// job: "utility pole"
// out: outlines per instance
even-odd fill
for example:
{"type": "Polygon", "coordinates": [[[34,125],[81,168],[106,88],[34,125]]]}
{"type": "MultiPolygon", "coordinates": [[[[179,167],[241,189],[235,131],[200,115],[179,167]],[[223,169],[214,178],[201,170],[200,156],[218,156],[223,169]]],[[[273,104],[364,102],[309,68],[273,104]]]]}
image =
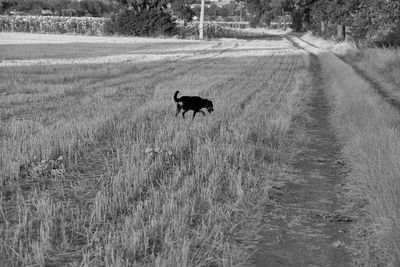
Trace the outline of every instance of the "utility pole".
{"type": "Polygon", "coordinates": [[[282,10],[283,14],[284,31],[285,29],[285,32],[287,28],[286,23],[286,14],[284,10],[282,10]]]}
{"type": "Polygon", "coordinates": [[[199,33],[199,39],[202,40],[204,39],[203,35],[204,17],[205,1],[206,0],[201,0],[201,11],[200,16],[199,33]]]}

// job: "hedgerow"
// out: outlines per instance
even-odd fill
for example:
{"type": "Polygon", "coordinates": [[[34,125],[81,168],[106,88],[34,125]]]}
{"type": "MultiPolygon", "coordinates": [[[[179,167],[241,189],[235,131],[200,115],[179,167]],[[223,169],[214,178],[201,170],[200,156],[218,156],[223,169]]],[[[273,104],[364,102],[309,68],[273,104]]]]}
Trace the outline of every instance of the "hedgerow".
{"type": "Polygon", "coordinates": [[[174,35],[177,31],[177,27],[175,22],[170,13],[165,12],[159,9],[145,9],[140,11],[130,10],[126,10],[118,14],[111,19],[111,28],[114,27],[113,31],[119,34],[125,35],[138,36],[146,36],[169,35],[174,35]]]}
{"type": "MultiPolygon", "coordinates": [[[[178,34],[183,37],[198,36],[199,26],[199,22],[184,23],[183,21],[179,22],[175,22],[170,15],[161,11],[154,10],[134,15],[131,11],[126,11],[111,18],[71,17],[41,16],[10,16],[0,15],[0,31],[28,32],[37,33],[65,33],[95,35],[108,35],[117,34],[139,36],[148,36],[178,34]]],[[[204,33],[208,38],[229,37],[238,37],[242,35],[240,29],[249,28],[249,22],[212,22],[206,21],[204,24],[204,33]]]]}
{"type": "Polygon", "coordinates": [[[93,35],[105,35],[106,33],[105,29],[107,24],[111,20],[107,18],[81,17],[69,17],[47,16],[8,16],[2,15],[0,18],[0,31],[30,32],[41,33],[71,33],[93,35]]]}

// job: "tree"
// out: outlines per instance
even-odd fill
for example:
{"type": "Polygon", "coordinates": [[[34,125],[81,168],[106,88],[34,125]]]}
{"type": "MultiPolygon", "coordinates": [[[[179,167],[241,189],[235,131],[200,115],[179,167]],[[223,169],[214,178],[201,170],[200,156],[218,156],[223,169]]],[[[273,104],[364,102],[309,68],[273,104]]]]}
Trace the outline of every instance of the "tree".
{"type": "Polygon", "coordinates": [[[397,0],[387,0],[383,1],[375,0],[361,0],[351,22],[351,26],[353,26],[353,31],[352,33],[354,37],[359,40],[366,39],[375,44],[382,45],[400,45],[400,2],[397,0]]]}
{"type": "Polygon", "coordinates": [[[195,13],[190,7],[190,3],[193,1],[187,0],[176,0],[172,2],[171,7],[173,11],[179,18],[184,20],[184,21],[188,22],[192,20],[195,13]]]}
{"type": "Polygon", "coordinates": [[[216,10],[216,14],[217,16],[226,17],[234,14],[232,13],[234,12],[230,13],[230,11],[227,7],[223,6],[224,7],[219,8],[216,10]]]}
{"type": "Polygon", "coordinates": [[[16,1],[14,0],[7,0],[5,1],[1,1],[0,4],[0,14],[4,13],[5,12],[9,9],[15,6],[16,5],[16,1]]]}
{"type": "Polygon", "coordinates": [[[134,11],[153,10],[151,9],[158,10],[163,10],[167,8],[168,6],[172,1],[173,0],[116,0],[116,4],[117,3],[123,8],[127,8],[134,11]]]}
{"type": "MultiPolygon", "coordinates": [[[[108,27],[110,32],[115,32],[127,35],[144,36],[171,35],[177,33],[177,28],[175,22],[175,18],[171,17],[171,12],[166,12],[170,3],[172,7],[173,1],[186,1],[184,0],[116,0],[119,5],[120,10],[113,18],[110,25],[108,27]]],[[[175,3],[177,7],[182,6],[175,3]]]]}
{"type": "Polygon", "coordinates": [[[247,5],[248,9],[252,14],[252,19],[250,23],[252,27],[260,26],[267,22],[268,25],[268,18],[271,18],[267,15],[269,15],[273,9],[271,5],[272,1],[273,0],[246,0],[247,5]]]}
{"type": "Polygon", "coordinates": [[[208,10],[208,14],[207,12],[206,15],[209,15],[213,17],[216,17],[217,13],[217,11],[219,8],[216,4],[212,3],[214,4],[211,4],[208,10]]]}
{"type": "Polygon", "coordinates": [[[247,0],[248,10],[253,13],[254,22],[253,20],[252,24],[258,25],[262,25],[264,23],[268,25],[270,22],[278,17],[283,17],[287,14],[290,14],[292,17],[293,25],[292,27],[299,32],[302,28],[302,23],[304,7],[300,4],[301,0],[247,0]]]}
{"type": "Polygon", "coordinates": [[[246,0],[249,10],[253,15],[253,25],[259,25],[277,16],[281,16],[287,13],[291,15],[292,19],[292,28],[297,31],[311,28],[314,32],[329,35],[336,34],[337,30],[336,25],[349,26],[352,28],[352,36],[358,40],[363,40],[367,39],[372,40],[375,44],[388,45],[400,44],[400,0],[246,0]]]}
{"type": "Polygon", "coordinates": [[[193,0],[116,0],[120,7],[121,10],[127,8],[134,11],[153,10],[166,10],[170,4],[174,13],[175,13],[182,19],[186,21],[190,21],[195,13],[190,9],[190,4],[193,3],[193,0]]]}
{"type": "Polygon", "coordinates": [[[195,16],[200,17],[201,7],[200,6],[196,6],[191,10],[193,11],[195,16]]]}

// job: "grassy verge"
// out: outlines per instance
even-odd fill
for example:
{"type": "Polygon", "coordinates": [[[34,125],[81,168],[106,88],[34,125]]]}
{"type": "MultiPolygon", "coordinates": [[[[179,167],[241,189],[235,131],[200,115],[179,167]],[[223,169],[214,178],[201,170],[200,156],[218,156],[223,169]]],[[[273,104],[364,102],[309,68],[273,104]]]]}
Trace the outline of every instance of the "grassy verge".
{"type": "Polygon", "coordinates": [[[33,264],[41,265],[130,266],[134,264],[154,266],[220,266],[243,265],[253,247],[257,228],[257,213],[268,198],[268,191],[274,183],[286,178],[295,143],[290,132],[292,118],[300,113],[307,86],[307,56],[301,52],[263,53],[264,44],[254,41],[231,56],[219,56],[203,59],[204,55],[182,61],[167,61],[137,65],[129,64],[42,66],[2,68],[2,86],[3,98],[0,166],[2,183],[0,215],[1,235],[0,245],[4,262],[26,265],[33,264]],[[175,112],[172,95],[176,89],[185,94],[198,94],[213,99],[216,111],[205,117],[199,115],[192,121],[173,117],[175,112]],[[240,55],[254,49],[254,56],[240,55]]]}
{"type": "MultiPolygon", "coordinates": [[[[356,254],[356,264],[362,266],[399,266],[400,262],[400,214],[398,208],[400,204],[400,170],[398,162],[400,155],[400,120],[398,111],[377,95],[372,85],[358,75],[351,67],[330,54],[322,55],[328,89],[334,108],[333,120],[338,132],[345,143],[344,150],[350,170],[347,186],[347,197],[349,201],[349,207],[360,214],[359,220],[353,225],[352,234],[354,242],[353,248],[356,254]]],[[[347,44],[341,44],[337,46],[324,43],[334,51],[339,54],[343,52],[343,48],[351,46],[347,44]]],[[[371,68],[378,70],[379,60],[373,64],[372,59],[358,59],[362,60],[370,60],[371,68]]],[[[363,55],[358,53],[348,55],[352,57],[363,55]]],[[[382,50],[383,55],[388,52],[386,50],[382,50]]],[[[391,76],[389,68],[387,77],[391,76]]],[[[342,54],[347,59],[348,54],[342,54]]],[[[361,53],[369,53],[365,51],[361,53]]]]}
{"type": "Polygon", "coordinates": [[[391,96],[400,99],[400,77],[399,73],[400,65],[400,49],[392,48],[361,48],[353,47],[344,54],[345,58],[352,62],[360,69],[362,70],[385,87],[385,91],[391,96]]]}
{"type": "Polygon", "coordinates": [[[337,55],[361,70],[371,77],[384,85],[386,91],[391,95],[400,99],[400,78],[399,74],[400,62],[400,48],[377,48],[365,47],[362,45],[357,46],[355,43],[349,42],[336,43],[332,41],[323,40],[315,37],[307,33],[303,38],[304,40],[309,41],[323,48],[328,49],[335,53],[337,55]]]}

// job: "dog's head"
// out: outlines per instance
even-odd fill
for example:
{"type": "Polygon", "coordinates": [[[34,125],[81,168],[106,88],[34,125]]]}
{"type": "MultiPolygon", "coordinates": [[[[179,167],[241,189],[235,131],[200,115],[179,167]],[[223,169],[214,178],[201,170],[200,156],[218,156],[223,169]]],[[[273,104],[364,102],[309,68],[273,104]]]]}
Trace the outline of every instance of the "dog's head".
{"type": "Polygon", "coordinates": [[[208,100],[206,108],[209,113],[213,112],[214,111],[213,106],[213,105],[212,101],[208,100]]]}

